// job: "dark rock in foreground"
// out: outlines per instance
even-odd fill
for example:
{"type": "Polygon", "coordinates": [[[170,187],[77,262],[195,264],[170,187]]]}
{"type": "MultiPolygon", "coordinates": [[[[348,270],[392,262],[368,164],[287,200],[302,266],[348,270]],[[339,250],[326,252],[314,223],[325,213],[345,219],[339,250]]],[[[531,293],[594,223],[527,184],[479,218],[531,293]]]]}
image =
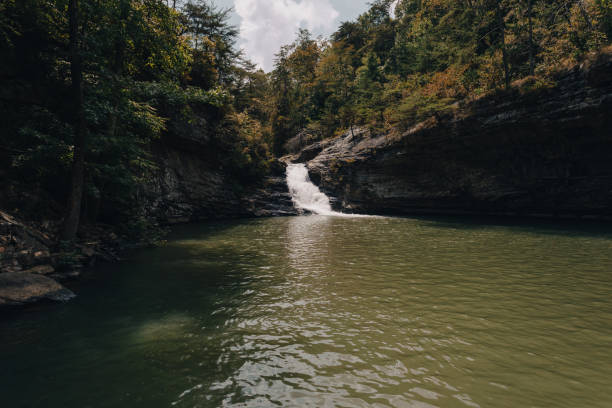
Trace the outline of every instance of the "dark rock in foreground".
{"type": "Polygon", "coordinates": [[[36,302],[41,300],[64,301],[72,299],[76,295],[54,280],[45,276],[26,272],[9,272],[7,273],[0,273],[0,306],[18,306],[36,302]]]}
{"type": "Polygon", "coordinates": [[[0,307],[7,306],[19,306],[43,300],[66,301],[75,296],[74,294],[48,275],[55,275],[56,269],[51,265],[54,261],[50,251],[51,239],[45,234],[25,224],[4,212],[0,211],[0,307]]]}

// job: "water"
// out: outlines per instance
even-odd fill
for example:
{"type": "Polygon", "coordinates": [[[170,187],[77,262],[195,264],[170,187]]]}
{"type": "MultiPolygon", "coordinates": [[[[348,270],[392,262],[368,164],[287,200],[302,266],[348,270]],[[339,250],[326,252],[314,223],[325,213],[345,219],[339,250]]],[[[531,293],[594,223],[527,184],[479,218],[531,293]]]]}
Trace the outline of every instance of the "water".
{"type": "Polygon", "coordinates": [[[0,317],[0,400],[5,407],[286,407],[500,407],[610,408],[612,397],[612,236],[604,226],[496,225],[489,220],[370,218],[306,216],[194,225],[178,228],[164,248],[140,251],[125,263],[100,267],[93,275],[70,286],[80,297],[67,304],[47,305],[0,317]]]}
{"type": "Polygon", "coordinates": [[[286,179],[288,187],[294,206],[302,213],[338,217],[361,218],[370,218],[374,216],[356,214],[352,214],[333,211],[329,197],[326,195],[310,180],[308,170],[305,164],[301,163],[299,164],[289,164],[287,167],[286,179]]]}
{"type": "Polygon", "coordinates": [[[305,164],[289,164],[287,168],[287,184],[295,207],[306,212],[322,215],[337,216],[342,214],[333,211],[330,203],[330,199],[315,185],[310,181],[308,171],[305,164]]]}

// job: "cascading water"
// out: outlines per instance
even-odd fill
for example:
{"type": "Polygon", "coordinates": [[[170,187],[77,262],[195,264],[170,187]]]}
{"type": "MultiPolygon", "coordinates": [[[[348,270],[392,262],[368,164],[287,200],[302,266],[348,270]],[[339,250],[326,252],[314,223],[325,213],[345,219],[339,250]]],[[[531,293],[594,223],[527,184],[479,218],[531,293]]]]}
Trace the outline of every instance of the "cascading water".
{"type": "Polygon", "coordinates": [[[376,216],[349,214],[333,211],[330,203],[330,199],[314,184],[310,180],[307,167],[303,164],[289,164],[287,168],[287,184],[295,207],[299,210],[319,215],[356,218],[369,218],[376,216]]]}
{"type": "Polygon", "coordinates": [[[305,164],[290,164],[287,168],[287,182],[292,199],[294,204],[297,209],[306,211],[321,215],[343,215],[332,210],[329,198],[315,185],[310,181],[308,171],[305,164]]]}

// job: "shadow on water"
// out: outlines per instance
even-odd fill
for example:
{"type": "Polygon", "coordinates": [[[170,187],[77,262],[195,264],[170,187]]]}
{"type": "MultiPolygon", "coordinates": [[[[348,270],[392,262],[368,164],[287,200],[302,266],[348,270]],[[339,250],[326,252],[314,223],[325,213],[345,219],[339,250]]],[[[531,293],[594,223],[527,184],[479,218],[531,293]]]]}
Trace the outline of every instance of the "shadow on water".
{"type": "Polygon", "coordinates": [[[484,216],[415,216],[411,217],[399,217],[417,220],[424,224],[432,227],[453,229],[460,230],[483,230],[493,228],[506,228],[513,231],[553,235],[563,235],[579,237],[596,237],[607,238],[612,237],[612,222],[606,221],[576,220],[559,220],[544,218],[510,217],[484,216]]]}
{"type": "Polygon", "coordinates": [[[605,225],[472,217],[366,218],[308,216],[278,219],[241,220],[176,227],[163,248],[138,251],[124,263],[101,266],[84,280],[71,286],[80,296],[71,303],[34,308],[0,322],[0,382],[2,402],[9,407],[103,407],[336,406],[405,406],[452,408],[460,406],[507,408],[520,406],[609,407],[610,347],[612,314],[610,266],[612,236],[605,225]]]}
{"type": "Polygon", "coordinates": [[[251,273],[265,258],[241,244],[239,248],[229,239],[214,239],[218,235],[230,236],[232,228],[248,226],[252,220],[176,227],[165,247],[136,252],[128,261],[117,264],[101,265],[83,280],[70,285],[79,296],[67,304],[48,304],[5,315],[0,322],[0,380],[3,402],[12,407],[116,407],[120,406],[167,407],[177,396],[178,390],[185,390],[192,382],[203,383],[219,376],[218,360],[228,339],[215,340],[231,322],[235,309],[243,306],[253,294],[252,286],[256,284],[251,273]],[[40,393],[30,393],[35,389],[45,389],[40,393]]]}

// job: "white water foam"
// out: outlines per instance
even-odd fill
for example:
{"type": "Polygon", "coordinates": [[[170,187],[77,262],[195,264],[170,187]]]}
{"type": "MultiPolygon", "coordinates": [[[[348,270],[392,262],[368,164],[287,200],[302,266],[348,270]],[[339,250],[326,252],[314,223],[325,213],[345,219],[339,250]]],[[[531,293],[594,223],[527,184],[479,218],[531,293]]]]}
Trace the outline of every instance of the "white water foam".
{"type": "Polygon", "coordinates": [[[329,197],[324,194],[317,186],[310,181],[308,170],[305,164],[289,164],[287,168],[287,183],[294,205],[297,209],[320,215],[347,217],[368,217],[364,215],[345,214],[340,212],[333,211],[331,205],[329,197]]]}

